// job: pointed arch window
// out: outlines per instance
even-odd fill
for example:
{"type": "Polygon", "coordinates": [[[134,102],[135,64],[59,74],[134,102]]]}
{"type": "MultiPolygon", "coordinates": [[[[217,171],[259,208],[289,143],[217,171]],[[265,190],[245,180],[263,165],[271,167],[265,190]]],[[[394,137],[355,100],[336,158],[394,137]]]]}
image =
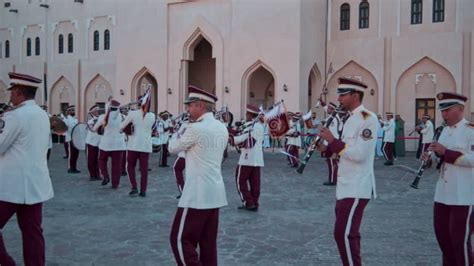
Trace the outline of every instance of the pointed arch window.
{"type": "Polygon", "coordinates": [[[341,31],[350,29],[350,5],[347,3],[345,3],[341,5],[340,10],[340,29],[341,31]]]}
{"type": "Polygon", "coordinates": [[[366,1],[362,2],[361,2],[359,6],[359,27],[360,29],[364,29],[369,28],[369,3],[366,1]]]}
{"type": "Polygon", "coordinates": [[[38,56],[40,55],[40,39],[41,38],[37,37],[35,39],[35,55],[38,56]]]}
{"type": "Polygon", "coordinates": [[[5,58],[9,58],[10,56],[10,42],[11,41],[7,40],[5,42],[5,58]]]}
{"type": "Polygon", "coordinates": [[[31,38],[27,38],[26,43],[26,56],[31,56],[31,38]]]}
{"type": "Polygon", "coordinates": [[[97,31],[94,31],[93,38],[93,49],[94,51],[98,51],[99,49],[99,31],[95,30],[97,31]]]}
{"type": "Polygon", "coordinates": [[[444,15],[445,5],[445,1],[443,0],[433,0],[433,23],[442,22],[444,21],[444,15]]]}
{"type": "Polygon", "coordinates": [[[110,32],[108,29],[104,31],[104,50],[110,50],[110,32]]]}
{"type": "Polygon", "coordinates": [[[412,0],[411,3],[411,24],[420,24],[422,23],[422,19],[423,1],[421,0],[412,0]]]}
{"type": "Polygon", "coordinates": [[[70,33],[68,35],[68,53],[73,53],[73,42],[74,40],[73,35],[74,34],[70,33]]]}
{"type": "Polygon", "coordinates": [[[61,33],[58,37],[58,52],[59,54],[63,54],[64,52],[64,38],[62,34],[61,33]]]}

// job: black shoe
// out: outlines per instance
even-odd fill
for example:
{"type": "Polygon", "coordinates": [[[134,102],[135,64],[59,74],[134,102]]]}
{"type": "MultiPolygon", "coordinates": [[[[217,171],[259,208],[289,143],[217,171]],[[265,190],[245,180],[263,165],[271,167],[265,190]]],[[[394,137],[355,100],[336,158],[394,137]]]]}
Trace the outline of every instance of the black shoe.
{"type": "Polygon", "coordinates": [[[64,156],[63,159],[68,159],[68,156],[64,156]]]}
{"type": "Polygon", "coordinates": [[[129,196],[133,196],[133,197],[138,195],[138,190],[137,189],[133,189],[129,192],[129,196]]]}
{"type": "Polygon", "coordinates": [[[388,161],[384,163],[384,165],[389,166],[393,165],[393,161],[388,161]]]}
{"type": "Polygon", "coordinates": [[[90,181],[95,181],[102,180],[100,177],[90,177],[90,181]]]}
{"type": "Polygon", "coordinates": [[[128,175],[126,171],[123,171],[121,174],[121,176],[127,176],[128,175]]]}
{"type": "Polygon", "coordinates": [[[328,182],[324,182],[323,185],[328,186],[334,186],[337,184],[335,182],[331,182],[327,181],[328,182]]]}
{"type": "Polygon", "coordinates": [[[176,199],[180,199],[182,194],[180,194],[176,196],[176,199]]]}
{"type": "Polygon", "coordinates": [[[146,192],[140,192],[139,195],[141,197],[146,197],[146,192]]]}
{"type": "Polygon", "coordinates": [[[78,170],[73,169],[69,169],[68,172],[69,173],[76,174],[81,172],[78,170]]]}
{"type": "Polygon", "coordinates": [[[254,205],[249,206],[241,205],[243,206],[239,206],[238,209],[240,210],[255,211],[255,212],[258,211],[258,207],[256,206],[252,206],[254,205]]]}
{"type": "Polygon", "coordinates": [[[103,186],[107,185],[110,181],[110,178],[104,178],[101,184],[103,186]]]}
{"type": "Polygon", "coordinates": [[[159,167],[169,167],[169,165],[159,165],[159,167]]]}
{"type": "Polygon", "coordinates": [[[151,172],[153,170],[150,168],[148,168],[148,172],[151,172]]]}

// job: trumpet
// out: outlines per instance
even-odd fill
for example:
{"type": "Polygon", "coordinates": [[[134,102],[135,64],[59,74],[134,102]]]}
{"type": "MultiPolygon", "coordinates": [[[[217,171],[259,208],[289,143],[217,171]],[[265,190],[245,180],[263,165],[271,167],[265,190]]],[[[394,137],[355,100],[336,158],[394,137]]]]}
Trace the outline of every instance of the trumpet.
{"type": "Polygon", "coordinates": [[[124,115],[127,115],[130,110],[137,110],[141,103],[140,101],[135,101],[137,102],[131,102],[127,104],[121,105],[119,108],[120,112],[124,115]]]}
{"type": "MultiPolygon", "coordinates": [[[[429,150],[426,155],[428,159],[426,160],[422,160],[421,164],[419,168],[415,177],[415,178],[410,186],[415,189],[418,189],[418,185],[422,175],[424,171],[428,165],[428,163],[432,154],[432,152],[433,151],[429,150]]],[[[440,127],[438,131],[436,133],[433,138],[433,142],[434,142],[438,140],[443,130],[443,129],[446,125],[443,123],[440,127]]]]}

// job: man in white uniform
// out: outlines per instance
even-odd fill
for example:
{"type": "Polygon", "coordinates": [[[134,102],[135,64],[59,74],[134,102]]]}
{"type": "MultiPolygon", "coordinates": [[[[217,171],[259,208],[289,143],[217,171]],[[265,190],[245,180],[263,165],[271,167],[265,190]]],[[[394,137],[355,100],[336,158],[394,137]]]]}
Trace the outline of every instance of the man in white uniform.
{"type": "Polygon", "coordinates": [[[422,136],[422,147],[421,152],[422,154],[426,152],[431,143],[432,143],[434,135],[434,128],[433,123],[429,120],[431,119],[429,115],[423,115],[422,120],[424,127],[417,126],[416,129],[422,136]]]}
{"type": "MultiPolygon", "coordinates": [[[[474,214],[473,210],[474,202],[474,125],[464,118],[464,107],[468,98],[457,93],[443,92],[437,95],[439,109],[447,125],[442,131],[438,141],[431,144],[429,148],[442,162],[434,199],[434,212],[433,216],[435,233],[438,243],[443,255],[443,265],[473,265],[472,248],[471,242],[474,225],[474,214]]],[[[427,159],[427,153],[422,156],[423,161],[427,159]]]]}
{"type": "Polygon", "coordinates": [[[185,101],[190,115],[190,123],[186,128],[174,134],[169,143],[170,152],[175,153],[185,151],[186,169],[185,168],[186,181],[174,220],[170,236],[170,242],[177,265],[217,265],[217,237],[219,218],[219,208],[227,205],[225,189],[221,171],[221,163],[223,159],[223,153],[228,143],[228,133],[226,127],[219,121],[215,119],[212,111],[217,97],[208,92],[193,86],[188,86],[189,98],[185,101]],[[199,255],[196,249],[199,245],[199,255]]]}
{"type": "Polygon", "coordinates": [[[73,106],[69,106],[67,110],[68,114],[64,121],[66,124],[68,128],[66,135],[65,140],[68,144],[69,155],[68,160],[69,170],[68,168],[68,173],[76,174],[81,172],[77,169],[77,162],[79,154],[79,150],[75,147],[72,141],[72,137],[71,136],[73,128],[78,124],[78,120],[75,116],[75,106],[71,105],[73,106]]]}
{"type": "Polygon", "coordinates": [[[394,113],[390,112],[386,112],[386,117],[388,121],[384,123],[382,129],[384,132],[384,136],[382,149],[386,162],[383,164],[388,166],[393,165],[394,154],[395,132],[395,124],[394,113]]]}
{"type": "Polygon", "coordinates": [[[46,157],[50,135],[50,125],[48,116],[34,101],[37,88],[41,80],[28,75],[16,73],[9,73],[11,84],[10,91],[13,108],[5,112],[3,117],[0,121],[0,265],[15,265],[15,261],[10,257],[6,250],[2,236],[2,230],[11,217],[16,214],[18,224],[22,234],[23,244],[23,256],[25,265],[45,265],[45,244],[42,231],[42,203],[52,198],[54,194],[49,174],[46,157]]]}
{"type": "Polygon", "coordinates": [[[93,129],[98,120],[99,114],[99,105],[94,105],[89,109],[90,119],[87,121],[88,125],[88,129],[86,137],[86,150],[87,164],[90,177],[90,181],[101,180],[100,176],[99,163],[99,145],[101,136],[96,132],[93,129]]]}
{"type": "Polygon", "coordinates": [[[263,123],[261,123],[260,119],[255,120],[261,111],[256,107],[251,105],[247,105],[246,114],[246,118],[248,125],[242,134],[235,136],[231,136],[231,143],[235,145],[241,145],[240,152],[241,150],[240,157],[236,171],[236,183],[238,192],[243,205],[238,207],[238,209],[253,211],[258,211],[259,206],[260,188],[260,173],[261,169],[264,165],[263,154],[263,147],[264,130],[263,123]]]}
{"type": "Polygon", "coordinates": [[[334,235],[343,265],[362,265],[362,259],[360,253],[360,227],[365,207],[371,198],[376,196],[375,188],[374,165],[375,148],[376,144],[377,116],[363,107],[362,102],[367,85],[357,80],[345,78],[339,78],[338,99],[343,109],[350,115],[344,124],[341,139],[337,139],[328,128],[322,128],[321,137],[329,143],[327,147],[323,145],[319,146],[321,151],[329,150],[340,156],[339,171],[339,178],[336,187],[336,218],[334,230],[334,235]]]}

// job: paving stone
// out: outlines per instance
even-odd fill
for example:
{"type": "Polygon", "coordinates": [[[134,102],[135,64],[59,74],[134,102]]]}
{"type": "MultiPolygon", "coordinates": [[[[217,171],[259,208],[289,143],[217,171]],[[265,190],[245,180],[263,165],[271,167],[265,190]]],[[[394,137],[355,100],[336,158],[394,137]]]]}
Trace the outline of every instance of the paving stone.
{"type": "MultiPolygon", "coordinates": [[[[62,145],[55,145],[50,162],[51,173],[56,197],[44,204],[43,223],[48,265],[175,265],[169,242],[170,228],[176,211],[178,194],[172,168],[158,168],[158,154],[153,154],[150,159],[149,188],[146,198],[130,198],[128,194],[130,187],[127,177],[122,177],[119,189],[114,190],[89,180],[85,163],[85,154],[81,153],[79,160],[80,175],[67,174],[67,160],[63,159],[64,151],[62,145]]],[[[237,210],[237,206],[241,205],[236,189],[234,174],[239,155],[234,151],[229,152],[229,157],[222,165],[229,205],[221,210],[218,243],[219,265],[341,265],[333,235],[335,188],[321,185],[326,180],[327,170],[326,162],[315,153],[303,175],[297,174],[294,168],[289,168],[284,155],[268,150],[265,154],[265,167],[262,171],[261,205],[257,213],[237,210]]],[[[367,265],[441,265],[441,256],[433,231],[432,211],[434,191],[437,174],[433,168],[425,172],[418,191],[408,187],[415,175],[401,166],[389,167],[383,165],[383,159],[376,159],[375,165],[378,199],[370,201],[366,209],[361,229],[363,262],[367,265]]],[[[16,261],[22,265],[21,235],[14,217],[2,231],[7,248],[16,261]]],[[[398,158],[395,165],[404,165],[415,169],[420,165],[409,152],[407,157],[398,158]]],[[[171,166],[175,158],[171,156],[169,162],[171,166]]]]}

